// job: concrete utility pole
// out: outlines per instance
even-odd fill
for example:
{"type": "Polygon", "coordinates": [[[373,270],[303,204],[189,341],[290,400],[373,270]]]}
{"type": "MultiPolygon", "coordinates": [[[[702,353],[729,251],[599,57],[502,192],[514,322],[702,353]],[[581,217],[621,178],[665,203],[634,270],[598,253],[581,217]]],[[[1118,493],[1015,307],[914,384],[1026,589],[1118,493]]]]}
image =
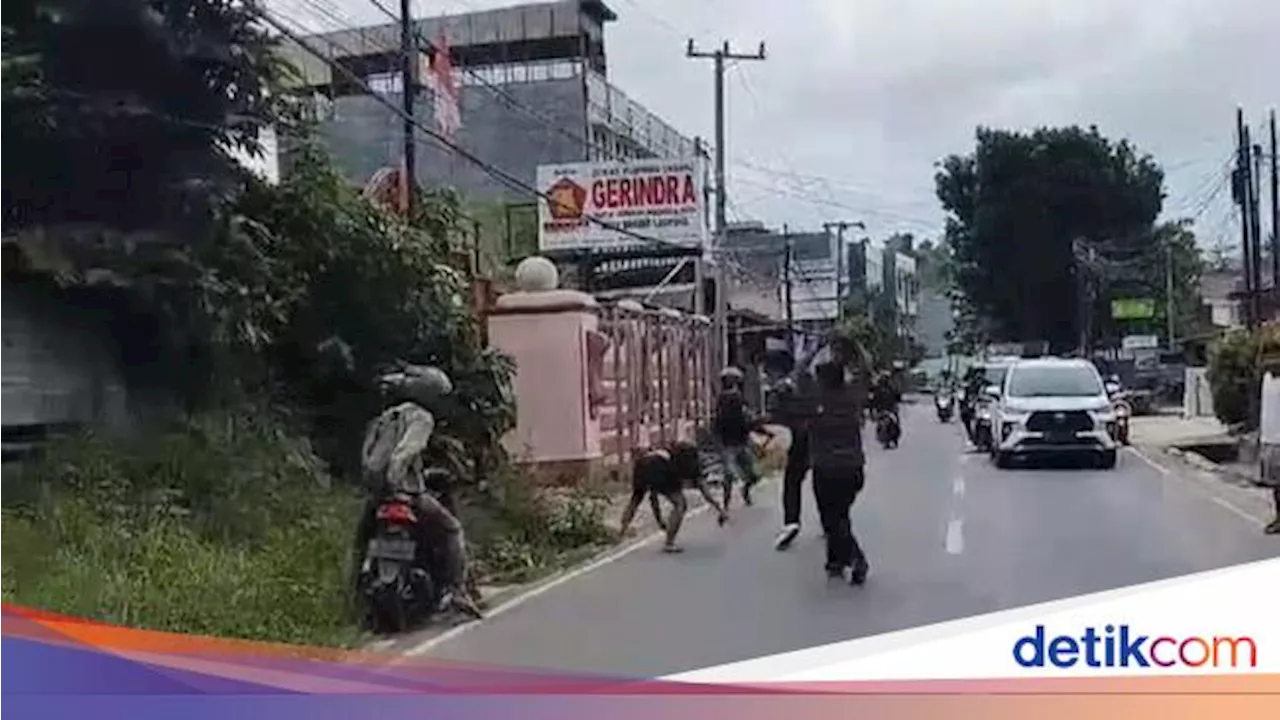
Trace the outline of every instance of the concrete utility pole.
{"type": "Polygon", "coordinates": [[[417,56],[411,11],[411,0],[401,0],[400,7],[402,99],[404,114],[402,127],[403,137],[403,173],[402,178],[403,207],[406,217],[412,218],[414,205],[413,191],[416,175],[416,154],[414,104],[417,86],[415,80],[415,60],[417,56]]]}
{"type": "Polygon", "coordinates": [[[1237,156],[1236,167],[1233,173],[1233,197],[1241,210],[1241,227],[1246,296],[1244,306],[1247,326],[1254,329],[1257,320],[1256,303],[1258,289],[1255,279],[1257,264],[1254,259],[1255,241],[1252,231],[1252,197],[1253,186],[1248,133],[1242,108],[1237,109],[1237,156]]]}
{"type": "Polygon", "coordinates": [[[1175,314],[1176,310],[1174,296],[1174,249],[1172,241],[1167,241],[1165,250],[1166,258],[1165,268],[1166,320],[1166,338],[1168,351],[1173,352],[1175,345],[1175,314]]]}
{"type": "Polygon", "coordinates": [[[793,259],[793,248],[788,226],[783,225],[784,240],[783,287],[784,313],[786,325],[786,339],[790,362],[794,365],[796,358],[794,319],[792,267],[793,259]]]}
{"type": "Polygon", "coordinates": [[[856,228],[865,230],[865,224],[859,221],[837,221],[823,223],[824,229],[829,235],[834,228],[836,232],[836,268],[837,290],[837,319],[843,319],[844,313],[845,290],[848,286],[845,275],[847,271],[845,260],[844,232],[849,228],[856,228]]]}
{"type": "Polygon", "coordinates": [[[765,43],[760,43],[758,51],[750,55],[731,52],[729,41],[724,42],[721,48],[707,52],[695,50],[694,40],[689,39],[686,51],[687,58],[713,59],[715,80],[715,180],[717,189],[716,210],[716,233],[714,245],[716,268],[716,281],[714,329],[717,338],[714,361],[716,367],[723,367],[729,356],[728,347],[727,318],[728,313],[727,258],[724,253],[726,236],[726,209],[727,191],[725,177],[726,147],[725,132],[725,95],[724,80],[726,60],[765,60],[765,43]]]}
{"type": "Polygon", "coordinates": [[[1277,129],[1276,112],[1273,108],[1269,113],[1270,157],[1270,188],[1271,210],[1271,242],[1273,281],[1273,287],[1280,288],[1280,173],[1278,167],[1280,160],[1277,156],[1277,129]]]}

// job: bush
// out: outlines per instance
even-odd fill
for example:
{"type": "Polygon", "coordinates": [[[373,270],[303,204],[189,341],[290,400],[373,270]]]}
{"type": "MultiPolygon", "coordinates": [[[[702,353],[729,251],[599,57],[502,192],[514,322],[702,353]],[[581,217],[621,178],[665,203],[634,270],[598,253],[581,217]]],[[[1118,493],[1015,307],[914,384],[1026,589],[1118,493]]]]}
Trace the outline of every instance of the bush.
{"type": "Polygon", "coordinates": [[[87,435],[53,444],[42,459],[6,482],[3,516],[3,592],[5,600],[80,617],[150,629],[297,643],[344,644],[357,637],[348,607],[351,535],[360,500],[352,491],[332,488],[311,450],[260,413],[238,412],[205,415],[153,436],[117,441],[87,435]]]}
{"type": "Polygon", "coordinates": [[[1251,430],[1257,428],[1259,411],[1258,400],[1261,390],[1260,359],[1280,352],[1280,326],[1266,325],[1255,331],[1239,330],[1226,335],[1211,347],[1208,375],[1216,415],[1225,424],[1251,430]]]}

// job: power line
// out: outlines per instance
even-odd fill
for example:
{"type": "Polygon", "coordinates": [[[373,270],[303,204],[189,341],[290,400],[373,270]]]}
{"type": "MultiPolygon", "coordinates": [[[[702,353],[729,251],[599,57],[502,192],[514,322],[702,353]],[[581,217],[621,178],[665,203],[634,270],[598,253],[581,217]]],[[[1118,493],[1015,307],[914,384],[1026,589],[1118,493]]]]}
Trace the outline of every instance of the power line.
{"type": "MultiPolygon", "coordinates": [[[[559,207],[565,207],[551,196],[526,183],[512,174],[464,149],[441,133],[426,126],[380,95],[374,92],[364,80],[352,71],[315,48],[297,33],[267,11],[255,0],[249,0],[247,7],[262,20],[307,53],[340,73],[401,119],[411,120],[415,128],[458,156],[466,160],[511,189],[519,190],[559,207]]],[[[688,249],[685,245],[645,235],[590,215],[583,215],[584,220],[628,237],[645,243],[684,249],[688,249]]]]}

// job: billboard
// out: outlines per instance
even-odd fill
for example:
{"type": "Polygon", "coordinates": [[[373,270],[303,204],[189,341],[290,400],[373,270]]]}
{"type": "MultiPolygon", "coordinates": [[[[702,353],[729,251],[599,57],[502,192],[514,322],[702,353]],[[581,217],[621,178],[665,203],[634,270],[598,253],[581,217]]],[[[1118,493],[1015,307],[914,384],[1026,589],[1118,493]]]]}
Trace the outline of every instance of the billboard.
{"type": "Polygon", "coordinates": [[[539,250],[543,252],[586,250],[604,250],[646,245],[647,239],[694,248],[704,247],[708,236],[705,200],[705,170],[703,158],[689,159],[653,159],[622,162],[570,163],[538,166],[536,175],[538,191],[544,195],[538,202],[539,250]]]}
{"type": "Polygon", "coordinates": [[[1111,301],[1111,314],[1113,319],[1120,320],[1126,320],[1149,319],[1154,317],[1156,313],[1156,305],[1154,300],[1146,298],[1119,298],[1111,301]]]}

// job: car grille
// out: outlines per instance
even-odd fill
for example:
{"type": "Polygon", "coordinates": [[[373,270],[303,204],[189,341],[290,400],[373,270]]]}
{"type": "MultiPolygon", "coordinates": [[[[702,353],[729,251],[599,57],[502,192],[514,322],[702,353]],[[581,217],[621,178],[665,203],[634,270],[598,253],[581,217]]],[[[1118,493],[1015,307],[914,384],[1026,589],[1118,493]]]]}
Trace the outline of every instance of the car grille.
{"type": "Polygon", "coordinates": [[[1031,414],[1026,423],[1027,429],[1034,432],[1059,433],[1072,433],[1093,430],[1093,420],[1087,412],[1079,411],[1058,412],[1038,411],[1031,414]]]}

